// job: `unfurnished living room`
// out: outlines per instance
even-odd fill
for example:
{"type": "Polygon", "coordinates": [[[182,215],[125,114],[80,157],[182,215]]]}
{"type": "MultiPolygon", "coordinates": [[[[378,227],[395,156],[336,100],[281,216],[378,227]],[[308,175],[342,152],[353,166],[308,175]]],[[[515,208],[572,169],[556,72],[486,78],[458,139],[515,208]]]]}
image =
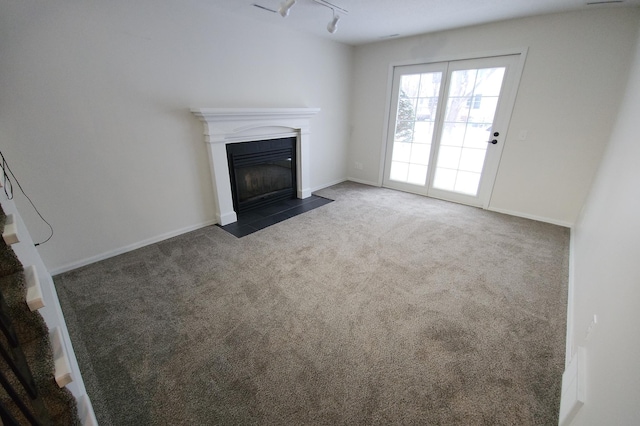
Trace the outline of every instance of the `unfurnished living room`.
{"type": "Polygon", "coordinates": [[[629,425],[640,423],[640,333],[640,167],[640,0],[593,2],[585,0],[493,1],[369,0],[144,0],[138,1],[0,0],[0,149],[2,156],[0,283],[0,417],[5,424],[166,425],[183,424],[629,425]]]}

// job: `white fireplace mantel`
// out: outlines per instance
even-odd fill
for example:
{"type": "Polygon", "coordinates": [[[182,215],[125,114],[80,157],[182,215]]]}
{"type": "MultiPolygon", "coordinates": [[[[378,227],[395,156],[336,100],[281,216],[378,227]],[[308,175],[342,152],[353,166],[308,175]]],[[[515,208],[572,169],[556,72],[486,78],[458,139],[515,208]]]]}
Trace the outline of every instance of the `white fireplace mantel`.
{"type": "Polygon", "coordinates": [[[226,144],[291,137],[296,137],[297,168],[296,172],[297,188],[297,197],[303,199],[311,196],[309,168],[310,119],[319,112],[320,108],[192,108],[191,112],[204,123],[204,138],[208,148],[214,192],[216,220],[221,226],[237,221],[237,214],[234,210],[226,148],[226,144]]]}

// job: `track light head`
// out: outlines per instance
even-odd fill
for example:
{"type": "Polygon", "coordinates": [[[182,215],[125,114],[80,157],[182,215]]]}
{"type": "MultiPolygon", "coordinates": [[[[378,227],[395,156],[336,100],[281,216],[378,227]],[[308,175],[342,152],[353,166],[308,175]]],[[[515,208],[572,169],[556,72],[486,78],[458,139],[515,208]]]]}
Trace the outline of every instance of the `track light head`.
{"type": "MultiPolygon", "coordinates": [[[[332,19],[327,26],[327,31],[332,34],[337,31],[337,24],[340,19],[340,15],[336,13],[337,11],[342,14],[348,14],[348,11],[332,3],[327,0],[310,0],[331,10],[333,14],[333,18],[332,19]]],[[[297,0],[283,0],[280,5],[278,12],[282,17],[288,17],[290,10],[295,4],[297,0]]]]}
{"type": "Polygon", "coordinates": [[[283,17],[287,17],[291,8],[296,2],[296,0],[286,0],[281,3],[278,13],[283,17]]]}
{"type": "Polygon", "coordinates": [[[334,13],[333,19],[331,20],[327,26],[327,31],[332,34],[336,32],[337,28],[337,25],[340,18],[340,16],[334,13]]]}

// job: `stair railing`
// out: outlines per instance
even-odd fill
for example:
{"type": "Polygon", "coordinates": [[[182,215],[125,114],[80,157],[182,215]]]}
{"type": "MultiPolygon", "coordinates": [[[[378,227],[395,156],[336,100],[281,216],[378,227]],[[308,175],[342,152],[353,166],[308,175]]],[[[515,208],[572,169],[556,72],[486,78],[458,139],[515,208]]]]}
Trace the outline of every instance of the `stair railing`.
{"type": "MultiPolygon", "coordinates": [[[[14,388],[7,376],[0,370],[0,384],[28,421],[33,425],[49,425],[53,424],[51,417],[38,393],[36,384],[19,341],[10,316],[10,311],[3,295],[0,290],[0,329],[6,340],[0,343],[0,354],[15,376],[25,392],[22,394],[14,388]]],[[[12,410],[0,401],[0,417],[4,425],[20,425],[13,415],[12,410]]]]}

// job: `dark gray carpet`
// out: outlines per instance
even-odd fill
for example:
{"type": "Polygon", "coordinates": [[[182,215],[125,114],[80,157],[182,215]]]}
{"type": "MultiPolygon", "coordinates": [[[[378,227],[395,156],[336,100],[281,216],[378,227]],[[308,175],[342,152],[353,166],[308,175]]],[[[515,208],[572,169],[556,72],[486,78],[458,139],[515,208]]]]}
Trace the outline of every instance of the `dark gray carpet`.
{"type": "Polygon", "coordinates": [[[101,425],[164,424],[462,424],[506,425],[557,424],[564,351],[569,229],[386,189],[343,183],[317,193],[337,201],[239,239],[213,226],[57,276],[55,281],[89,394],[101,425]]]}

